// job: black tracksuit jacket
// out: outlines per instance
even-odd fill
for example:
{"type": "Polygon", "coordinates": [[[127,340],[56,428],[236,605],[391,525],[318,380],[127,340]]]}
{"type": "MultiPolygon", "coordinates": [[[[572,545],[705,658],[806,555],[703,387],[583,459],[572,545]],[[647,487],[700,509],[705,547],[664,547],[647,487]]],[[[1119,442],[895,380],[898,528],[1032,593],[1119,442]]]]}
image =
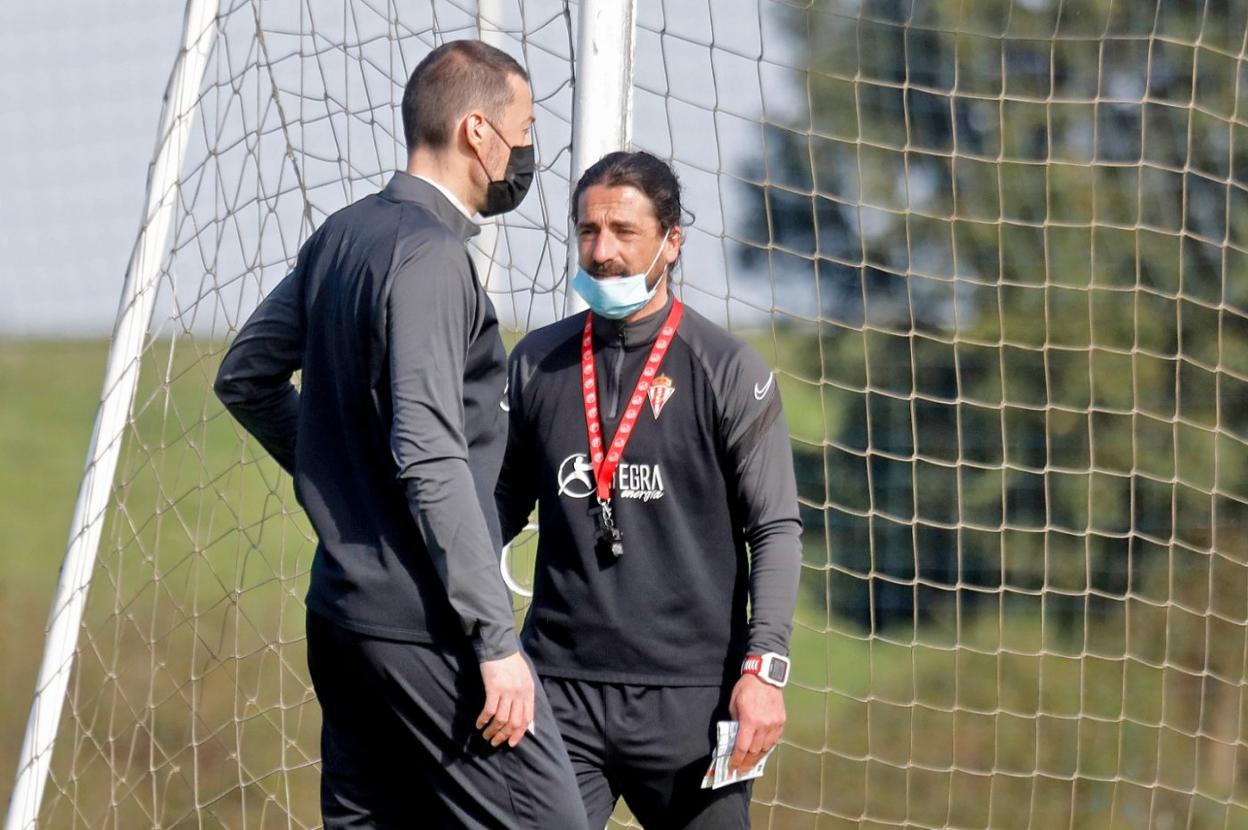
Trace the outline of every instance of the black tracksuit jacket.
{"type": "Polygon", "coordinates": [[[221,364],[214,389],[232,414],[294,478],[295,492],[319,538],[307,598],[308,608],[333,622],[364,635],[458,648],[469,638],[480,660],[500,658],[517,650],[511,599],[498,571],[501,543],[492,497],[504,450],[507,419],[502,408],[506,362],[493,305],[480,284],[464,244],[478,227],[429,182],[398,172],[382,192],[364,198],[330,216],[302,246],[293,272],[274,288],[241,329],[221,364]],[[290,383],[294,371],[303,370],[300,392],[290,383]]]}
{"type": "MultiPolygon", "coordinates": [[[[800,524],[791,448],[774,376],[755,351],[686,306],[682,322],[660,369],[673,390],[657,413],[647,400],[614,478],[613,505],[625,552],[618,559],[595,544],[593,481],[581,389],[580,348],[585,312],[531,333],[514,349],[509,366],[510,437],[496,495],[505,542],[522,530],[536,501],[540,528],[533,601],[520,640],[542,674],[581,680],[656,685],[720,685],[738,676],[744,653],[787,652],[800,570],[800,524]]],[[[602,428],[609,441],[669,310],[665,309],[631,325],[594,316],[593,327],[602,428]]]]}

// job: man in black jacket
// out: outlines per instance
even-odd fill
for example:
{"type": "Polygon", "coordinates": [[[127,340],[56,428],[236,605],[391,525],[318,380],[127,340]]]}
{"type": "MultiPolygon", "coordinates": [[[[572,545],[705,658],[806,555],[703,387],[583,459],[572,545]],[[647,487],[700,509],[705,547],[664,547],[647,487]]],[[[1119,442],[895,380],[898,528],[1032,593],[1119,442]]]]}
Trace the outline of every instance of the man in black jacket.
{"type": "Polygon", "coordinates": [[[525,71],[506,54],[480,42],[459,40],[434,50],[414,69],[401,105],[410,160],[379,194],[365,197],[328,218],[304,244],[292,273],[270,293],[240,331],[223,361],[214,388],[229,410],[287,472],[319,538],[307,599],[309,671],[322,709],[322,808],[326,827],[583,827],[584,815],[549,706],[517,644],[509,595],[498,571],[500,533],[492,496],[505,445],[505,359],[493,307],[474,271],[464,243],[479,230],[470,217],[513,210],[533,179],[532,99],[525,71]],[[290,382],[295,370],[303,370],[300,392],[290,382]]]}
{"type": "Polygon", "coordinates": [[[788,678],[787,650],[800,570],[800,525],[791,450],[775,378],[756,352],[675,299],[667,280],[682,240],[679,184],[669,166],[647,153],[611,153],[589,169],[577,184],[573,200],[580,265],[574,284],[592,310],[531,333],[514,349],[509,366],[510,434],[497,494],[504,541],[522,530],[536,501],[540,528],[533,600],[522,635],[561,727],[593,829],[602,827],[621,794],[645,827],[724,829],[749,826],[749,784],[739,782],[718,790],[701,789],[720,719],[740,722],[731,766],[748,770],[779,740],[786,715],[781,688],[788,678]]]}

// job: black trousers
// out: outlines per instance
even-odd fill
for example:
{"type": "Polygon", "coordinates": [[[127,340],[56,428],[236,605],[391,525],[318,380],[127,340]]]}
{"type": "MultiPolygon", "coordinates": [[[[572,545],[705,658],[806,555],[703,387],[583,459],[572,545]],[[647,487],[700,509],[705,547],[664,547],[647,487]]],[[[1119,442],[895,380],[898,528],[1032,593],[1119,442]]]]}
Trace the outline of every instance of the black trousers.
{"type": "Polygon", "coordinates": [[[732,687],[679,687],[647,686],[543,677],[543,685],[566,744],[592,830],[603,829],[621,795],[645,830],[730,830],[749,827],[750,781],[734,784],[715,790],[699,788],[708,768],[714,743],[716,720],[728,719],[727,706],[732,687]]]}
{"type": "Polygon", "coordinates": [[[570,763],[541,685],[537,686],[535,728],[516,748],[489,746],[474,725],[485,699],[478,664],[467,643],[453,651],[428,645],[375,638],[353,633],[309,611],[307,621],[309,671],[323,712],[321,799],[325,830],[356,828],[516,828],[581,830],[587,826],[570,763]]]}

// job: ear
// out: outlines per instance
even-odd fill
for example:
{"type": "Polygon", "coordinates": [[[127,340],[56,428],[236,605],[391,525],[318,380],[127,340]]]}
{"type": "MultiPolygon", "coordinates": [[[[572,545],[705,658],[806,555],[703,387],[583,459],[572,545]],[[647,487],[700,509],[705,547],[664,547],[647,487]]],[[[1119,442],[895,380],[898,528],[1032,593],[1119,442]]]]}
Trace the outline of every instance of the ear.
{"type": "Polygon", "coordinates": [[[664,259],[669,267],[673,265],[679,256],[681,245],[683,241],[683,231],[680,225],[678,224],[671,228],[665,244],[664,255],[664,259]]]}
{"type": "Polygon", "coordinates": [[[487,137],[486,133],[489,129],[484,117],[480,112],[472,111],[464,116],[461,122],[461,128],[468,146],[479,155],[481,154],[487,137]]]}

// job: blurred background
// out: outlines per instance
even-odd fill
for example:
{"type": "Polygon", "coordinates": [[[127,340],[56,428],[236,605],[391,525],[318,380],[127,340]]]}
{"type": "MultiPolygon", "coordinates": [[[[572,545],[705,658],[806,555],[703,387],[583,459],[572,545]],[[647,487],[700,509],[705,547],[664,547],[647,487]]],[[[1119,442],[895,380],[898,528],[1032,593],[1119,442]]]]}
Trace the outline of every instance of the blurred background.
{"type": "Polygon", "coordinates": [[[132,0],[104,4],[74,0],[0,4],[0,538],[7,540],[0,554],[0,604],[8,623],[0,627],[0,662],[8,681],[0,686],[0,788],[6,808],[43,644],[43,637],[104,377],[105,358],[130,254],[143,216],[147,167],[153,156],[163,95],[180,42],[183,11],[179,4],[132,0]]]}
{"type": "MultiPolygon", "coordinates": [[[[787,735],[755,790],[755,825],[776,828],[1248,828],[1245,674],[1248,642],[1248,3],[1243,0],[638,0],[633,143],[672,161],[684,183],[691,222],[679,281],[685,301],[756,345],[777,371],[790,424],[806,529],[787,735]]],[[[522,208],[478,239],[482,275],[513,338],[563,314],[576,5],[555,0],[314,4],[271,0],[222,6],[181,177],[169,250],[158,271],[156,313],[138,359],[139,391],[125,434],[43,811],[46,826],[315,826],[317,712],[303,662],[301,601],[313,543],[284,476],[227,418],[207,388],[228,339],[327,213],[379,187],[402,158],[395,101],[409,70],[437,41],[481,35],[523,59],[537,96],[538,184],[522,208]]],[[[0,9],[3,79],[0,182],[0,531],[7,540],[0,596],[9,624],[0,629],[0,795],[9,787],[127,263],[143,218],[145,177],[157,143],[160,100],[181,41],[182,9],[142,2],[0,9]]],[[[531,541],[512,556],[521,582],[533,566],[531,541]]]]}
{"type": "Polygon", "coordinates": [[[143,217],[146,170],[154,154],[162,98],[180,43],[182,5],[142,0],[120,0],[106,5],[70,0],[51,3],[10,3],[0,10],[0,118],[0,259],[0,332],[7,337],[107,337],[113,325],[130,251],[143,217]]]}

